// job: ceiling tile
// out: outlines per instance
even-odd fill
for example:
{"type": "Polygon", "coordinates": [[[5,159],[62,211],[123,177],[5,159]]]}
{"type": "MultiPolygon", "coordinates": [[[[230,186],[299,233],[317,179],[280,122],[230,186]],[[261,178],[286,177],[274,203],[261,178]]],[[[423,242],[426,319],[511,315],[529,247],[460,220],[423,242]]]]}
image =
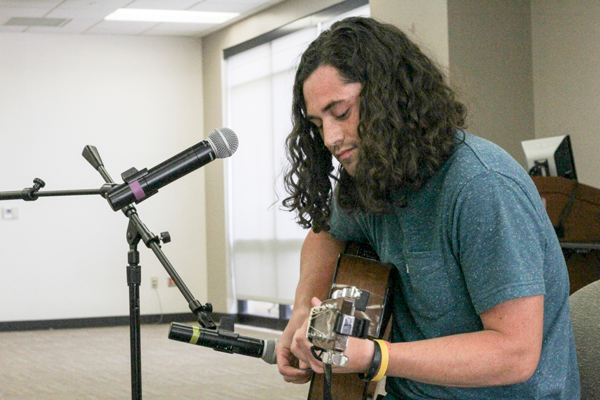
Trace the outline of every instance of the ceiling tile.
{"type": "Polygon", "coordinates": [[[21,0],[0,0],[0,6],[6,6],[22,8],[50,8],[58,6],[63,0],[29,0],[25,1],[21,0]]]}
{"type": "Polygon", "coordinates": [[[21,8],[0,6],[0,24],[2,24],[7,20],[14,17],[39,18],[44,17],[48,10],[41,8],[29,8],[25,9],[21,8]]]}
{"type": "Polygon", "coordinates": [[[105,21],[103,20],[96,24],[85,32],[87,33],[98,34],[116,34],[137,35],[141,35],[146,31],[156,26],[157,22],[133,22],[121,23],[121,21],[105,21]]]}
{"type": "Polygon", "coordinates": [[[285,0],[0,0],[0,32],[88,34],[143,35],[175,35],[199,37],[214,31],[272,5],[279,3],[285,0]],[[136,8],[205,11],[222,12],[238,12],[240,16],[221,25],[209,24],[159,24],[152,22],[104,21],[105,17],[119,8],[136,8]],[[12,17],[31,18],[63,18],[71,21],[61,27],[20,27],[3,25],[12,17]]]}
{"type": "Polygon", "coordinates": [[[215,26],[214,24],[195,24],[173,23],[161,23],[150,30],[145,34],[152,35],[162,35],[162,34],[171,36],[175,35],[186,36],[199,36],[198,32],[199,30],[203,31],[211,28],[215,26]]]}

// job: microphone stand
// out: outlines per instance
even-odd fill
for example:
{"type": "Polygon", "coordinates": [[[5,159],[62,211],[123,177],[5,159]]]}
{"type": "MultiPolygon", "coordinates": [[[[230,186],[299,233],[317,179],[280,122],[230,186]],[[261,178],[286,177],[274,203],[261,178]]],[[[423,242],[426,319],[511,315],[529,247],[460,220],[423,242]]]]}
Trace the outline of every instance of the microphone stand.
{"type": "MultiPolygon", "coordinates": [[[[129,289],[130,338],[132,400],[142,400],[141,361],[140,309],[139,288],[141,281],[141,269],[139,263],[140,258],[137,248],[140,241],[152,250],[182,294],[187,301],[190,309],[196,316],[201,326],[207,329],[218,329],[210,315],[213,306],[209,303],[202,305],[191,293],[161,249],[160,242],[167,243],[171,240],[167,232],[162,233],[160,238],[152,233],[141,220],[134,205],[130,204],[121,209],[129,220],[126,236],[129,247],[128,255],[127,282],[129,289]]],[[[45,182],[38,178],[34,178],[34,185],[30,188],[26,188],[20,191],[0,192],[0,200],[18,200],[33,201],[41,197],[83,195],[100,195],[106,199],[106,193],[116,185],[106,170],[96,148],[88,145],[84,149],[82,155],[101,175],[106,183],[99,189],[91,189],[56,191],[39,191],[45,186],[45,182]]]]}

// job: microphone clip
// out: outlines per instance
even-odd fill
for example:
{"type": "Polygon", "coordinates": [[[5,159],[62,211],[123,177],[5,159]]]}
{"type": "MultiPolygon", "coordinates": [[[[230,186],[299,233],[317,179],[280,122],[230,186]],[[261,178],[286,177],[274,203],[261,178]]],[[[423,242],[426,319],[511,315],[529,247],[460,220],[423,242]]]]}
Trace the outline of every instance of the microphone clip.
{"type": "Polygon", "coordinates": [[[148,171],[146,167],[142,171],[138,171],[135,167],[133,167],[128,170],[122,173],[121,176],[124,182],[129,183],[140,179],[148,174],[148,171]]]}
{"type": "MultiPolygon", "coordinates": [[[[227,317],[221,317],[217,330],[217,333],[220,337],[232,339],[237,339],[240,335],[235,332],[235,323],[233,318],[227,317]]],[[[229,352],[228,348],[227,350],[220,350],[222,351],[229,352]]],[[[215,350],[219,350],[216,347],[215,350]]]]}
{"type": "Polygon", "coordinates": [[[149,188],[146,183],[145,178],[149,172],[147,168],[145,168],[139,171],[134,167],[133,167],[128,170],[122,173],[121,176],[124,182],[128,184],[130,188],[133,192],[138,203],[146,198],[150,197],[158,192],[158,190],[153,188],[149,188]]]}

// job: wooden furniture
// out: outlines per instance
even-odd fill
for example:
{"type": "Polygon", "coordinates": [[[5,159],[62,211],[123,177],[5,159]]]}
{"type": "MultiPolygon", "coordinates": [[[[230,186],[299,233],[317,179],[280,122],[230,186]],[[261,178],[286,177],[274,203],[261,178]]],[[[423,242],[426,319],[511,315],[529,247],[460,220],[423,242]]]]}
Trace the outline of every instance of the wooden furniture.
{"type": "Polygon", "coordinates": [[[563,250],[568,268],[572,293],[592,282],[600,279],[600,189],[595,188],[572,180],[560,177],[540,177],[534,176],[532,178],[544,202],[551,221],[554,226],[563,250]]]}

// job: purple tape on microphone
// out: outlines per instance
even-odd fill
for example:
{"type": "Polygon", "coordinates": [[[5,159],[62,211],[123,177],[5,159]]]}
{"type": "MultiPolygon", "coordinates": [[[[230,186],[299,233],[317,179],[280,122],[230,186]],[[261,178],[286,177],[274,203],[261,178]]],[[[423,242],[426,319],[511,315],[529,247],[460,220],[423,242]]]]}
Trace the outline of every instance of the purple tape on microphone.
{"type": "Polygon", "coordinates": [[[138,181],[135,181],[131,183],[130,182],[129,186],[133,193],[137,201],[140,201],[146,197],[146,195],[138,181]]]}

